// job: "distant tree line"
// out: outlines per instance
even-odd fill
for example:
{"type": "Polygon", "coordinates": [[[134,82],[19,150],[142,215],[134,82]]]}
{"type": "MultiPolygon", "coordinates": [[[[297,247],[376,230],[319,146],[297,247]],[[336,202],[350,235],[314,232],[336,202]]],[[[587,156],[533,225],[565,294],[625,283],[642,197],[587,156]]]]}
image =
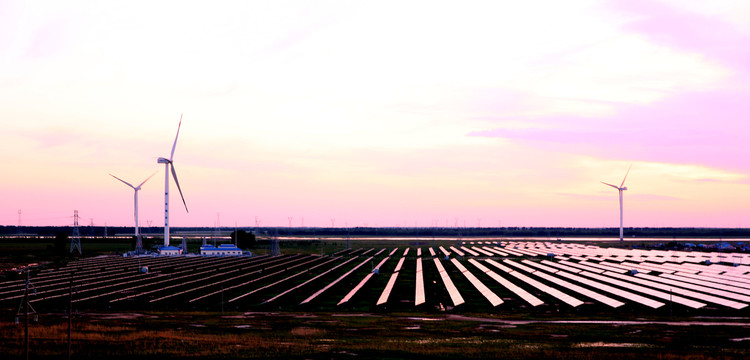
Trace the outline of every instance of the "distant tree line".
{"type": "MultiPolygon", "coordinates": [[[[387,227],[383,228],[369,227],[336,228],[296,227],[273,227],[251,228],[246,227],[238,230],[239,236],[238,240],[243,241],[243,237],[256,233],[260,236],[267,236],[275,234],[282,236],[299,236],[318,237],[335,236],[344,237],[348,235],[353,237],[360,236],[446,237],[495,236],[502,237],[619,237],[619,228],[547,227],[502,227],[496,228],[474,227],[387,227]]],[[[625,229],[625,237],[651,237],[668,238],[672,237],[719,238],[727,238],[750,237],[750,229],[746,228],[661,228],[635,227],[625,229]]],[[[0,235],[11,236],[18,235],[41,236],[56,236],[60,234],[73,235],[73,226],[60,227],[0,226],[0,235]]],[[[172,233],[185,232],[211,234],[217,229],[210,227],[172,227],[172,233]]],[[[97,226],[79,226],[80,236],[104,236],[105,227],[97,226]]],[[[141,229],[145,240],[152,237],[159,238],[163,231],[161,227],[146,227],[141,229]]],[[[108,236],[118,234],[133,234],[133,227],[106,227],[108,236]]],[[[225,233],[232,231],[230,235],[234,241],[234,228],[220,228],[225,233]]]]}

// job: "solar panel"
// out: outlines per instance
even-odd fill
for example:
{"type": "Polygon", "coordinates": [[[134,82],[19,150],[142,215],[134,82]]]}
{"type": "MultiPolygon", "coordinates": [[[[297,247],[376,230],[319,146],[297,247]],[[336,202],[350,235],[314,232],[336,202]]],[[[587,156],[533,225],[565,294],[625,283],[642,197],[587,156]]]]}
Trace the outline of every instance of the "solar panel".
{"type": "Polygon", "coordinates": [[[451,253],[447,251],[444,247],[440,246],[439,249],[445,256],[450,256],[451,253]]]}
{"type": "Polygon", "coordinates": [[[525,275],[504,266],[490,259],[485,261],[497,267],[522,281],[527,284],[560,300],[574,307],[580,306],[583,302],[563,292],[539,282],[525,275]]]}
{"type": "Polygon", "coordinates": [[[356,259],[357,258],[350,258],[342,263],[337,265],[306,281],[279,294],[263,302],[264,304],[271,302],[284,295],[292,291],[302,287],[315,280],[335,270],[356,259]]]}
{"type": "Polygon", "coordinates": [[[638,270],[639,273],[650,273],[653,271],[648,269],[642,268],[636,268],[618,263],[614,263],[609,261],[604,261],[599,264],[601,265],[605,265],[612,268],[621,269],[626,271],[627,272],[631,270],[638,270]]]}
{"type": "Polygon", "coordinates": [[[494,260],[490,259],[487,259],[484,261],[496,267],[501,270],[506,272],[509,273],[513,271],[513,269],[507,267],[501,264],[494,260]]]}
{"type": "MultiPolygon", "coordinates": [[[[750,302],[750,296],[745,295],[719,289],[704,286],[687,281],[675,280],[657,276],[642,274],[636,274],[636,277],[658,283],[666,284],[664,286],[674,285],[679,287],[711,294],[720,296],[740,301],[750,302]]],[[[718,303],[721,305],[737,308],[743,308],[748,305],[743,303],[744,307],[737,304],[725,303],[718,303]]],[[[684,294],[683,295],[694,297],[703,300],[716,303],[717,302],[708,298],[695,297],[695,296],[684,294]]]]}
{"type": "Polygon", "coordinates": [[[353,268],[343,275],[315,293],[306,299],[299,304],[303,304],[307,303],[342,280],[372,259],[372,257],[368,258],[353,268]]]}
{"type": "Polygon", "coordinates": [[[382,259],[380,263],[379,263],[374,267],[372,272],[368,274],[362,279],[358,285],[357,285],[348,293],[342,299],[337,305],[340,305],[349,301],[364,285],[375,273],[375,270],[380,268],[389,258],[387,257],[382,259]]]}
{"type": "Polygon", "coordinates": [[[379,263],[373,268],[373,272],[375,272],[377,269],[379,272],[380,267],[390,258],[387,257],[385,258],[383,258],[380,263],[379,263]]]}
{"type": "Polygon", "coordinates": [[[521,261],[523,263],[551,273],[555,273],[561,270],[554,268],[544,265],[540,264],[536,262],[525,259],[521,261]]]}
{"type": "Polygon", "coordinates": [[[357,285],[346,295],[342,298],[337,305],[340,305],[349,301],[364,285],[364,284],[375,274],[371,272],[366,275],[361,282],[357,285]]]}
{"type": "Polygon", "coordinates": [[[464,252],[463,252],[459,250],[453,246],[451,246],[450,249],[459,256],[465,256],[464,252]]]}
{"type": "Polygon", "coordinates": [[[567,278],[591,287],[641,304],[653,308],[658,308],[666,304],[654,300],[628,291],[613,287],[609,285],[573,274],[563,271],[561,271],[555,274],[555,275],[567,278]]]}
{"type": "Polygon", "coordinates": [[[432,258],[444,284],[455,307],[465,302],[458,290],[455,286],[437,257],[432,258]]]}
{"type": "Polygon", "coordinates": [[[584,270],[594,273],[599,274],[604,272],[605,270],[600,269],[578,263],[573,262],[565,260],[561,260],[563,261],[559,261],[559,263],[568,266],[573,267],[584,270]]]}
{"type": "Polygon", "coordinates": [[[508,259],[506,259],[502,262],[508,265],[512,266],[529,273],[532,273],[537,270],[535,270],[529,267],[508,259]]]}
{"type": "Polygon", "coordinates": [[[484,249],[495,254],[502,256],[508,256],[508,254],[496,249],[489,247],[483,247],[483,249],[484,249]]]}
{"type": "Polygon", "coordinates": [[[695,284],[722,290],[729,291],[742,294],[750,293],[749,289],[746,287],[736,286],[729,284],[716,282],[708,280],[698,278],[694,278],[673,274],[661,274],[660,277],[687,282],[695,284]]]}
{"type": "MultiPolygon", "coordinates": [[[[188,301],[189,302],[194,302],[205,298],[211,296],[219,294],[222,292],[242,287],[261,280],[277,275],[295,268],[305,266],[320,260],[322,258],[313,258],[313,259],[283,269],[279,271],[267,274],[258,278],[228,287],[199,296],[188,301]]],[[[284,266],[291,262],[296,261],[292,259],[286,262],[263,268],[266,271],[273,268],[284,266]]],[[[262,272],[260,271],[255,271],[253,272],[247,273],[237,277],[238,278],[259,274],[262,272]]],[[[277,262],[280,260],[274,260],[263,265],[266,265],[277,262]]],[[[261,265],[257,265],[256,268],[261,265]]]]}
{"type": "Polygon", "coordinates": [[[423,275],[422,260],[420,256],[416,260],[416,274],[415,297],[415,306],[422,305],[425,301],[425,292],[423,275]]]}
{"type": "Polygon", "coordinates": [[[470,248],[464,247],[463,250],[464,251],[467,253],[471,254],[473,256],[477,256],[481,255],[479,253],[475,251],[470,248]]]}
{"type": "Polygon", "coordinates": [[[400,258],[398,263],[397,264],[395,270],[394,268],[394,272],[398,272],[400,271],[405,259],[406,258],[402,258],[404,257],[400,258]]]}
{"type": "MultiPolygon", "coordinates": [[[[487,256],[494,256],[497,255],[481,248],[477,247],[472,247],[472,250],[482,255],[487,256]]],[[[478,256],[480,255],[476,255],[474,256],[478,256]]]]}
{"type": "MultiPolygon", "coordinates": [[[[722,305],[738,308],[745,307],[746,305],[739,307],[734,307],[739,303],[725,299],[721,299],[708,295],[696,292],[679,287],[665,284],[645,279],[641,276],[631,276],[620,274],[611,273],[604,273],[606,275],[658,289],[666,291],[670,294],[674,293],[684,295],[692,298],[710,302],[718,303],[722,305]],[[722,300],[726,300],[726,302],[722,302],[722,300]]],[[[704,306],[707,304],[696,302],[693,304],[684,303],[687,306],[695,308],[699,308],[704,306]]],[[[672,301],[679,303],[683,303],[682,301],[673,299],[676,297],[672,296],[672,301]]],[[[648,277],[652,275],[644,275],[648,277]]]]}
{"type": "Polygon", "coordinates": [[[672,273],[675,271],[669,269],[661,268],[656,264],[640,262],[641,263],[636,263],[627,261],[621,263],[622,266],[626,266],[639,271],[639,272],[643,272],[647,273],[652,272],[657,272],[672,273]]]}
{"type": "Polygon", "coordinates": [[[294,278],[301,275],[308,273],[308,271],[327,264],[334,261],[335,261],[341,258],[337,257],[328,259],[328,260],[320,264],[318,264],[306,270],[297,273],[275,282],[261,287],[253,290],[231,299],[227,302],[233,302],[240,299],[250,295],[254,293],[271,287],[294,278]]]}
{"type": "Polygon", "coordinates": [[[506,248],[503,249],[503,251],[509,254],[516,256],[523,256],[523,254],[515,251],[506,247],[506,248]]]}
{"type": "Polygon", "coordinates": [[[617,308],[625,304],[624,303],[606,296],[590,290],[571,283],[559,278],[549,274],[542,272],[538,271],[533,274],[535,275],[570,290],[578,293],[594,300],[605,304],[614,308],[617,308]]]}
{"type": "Polygon", "coordinates": [[[686,277],[701,279],[708,281],[718,282],[724,284],[740,287],[746,288],[750,289],[750,279],[747,280],[712,274],[695,274],[679,272],[674,274],[686,277]]]}
{"type": "Polygon", "coordinates": [[[399,274],[398,272],[394,272],[389,279],[388,283],[387,284],[376,303],[378,306],[383,304],[386,303],[389,297],[397,278],[399,274]]]}
{"type": "Polygon", "coordinates": [[[538,298],[512,283],[483,265],[474,259],[469,259],[468,261],[480,270],[489,276],[503,286],[512,292],[520,297],[531,305],[537,306],[545,303],[538,298]]]}
{"type": "Polygon", "coordinates": [[[497,306],[503,303],[503,301],[474,275],[465,268],[456,258],[450,260],[458,269],[469,281],[493,306],[497,306]]]}
{"type": "Polygon", "coordinates": [[[559,264],[559,263],[547,260],[542,260],[541,263],[546,265],[564,270],[573,273],[578,273],[582,271],[581,269],[576,268],[565,265],[559,264]]]}
{"type": "Polygon", "coordinates": [[[596,268],[619,273],[626,273],[629,271],[626,269],[624,269],[620,267],[610,266],[603,263],[595,263],[588,261],[584,261],[586,262],[582,262],[579,264],[583,265],[596,268]]]}
{"type": "Polygon", "coordinates": [[[584,271],[580,274],[593,278],[602,282],[605,282],[637,292],[658,298],[664,300],[676,302],[692,308],[699,308],[705,306],[705,304],[678,296],[674,296],[671,294],[649,288],[643,286],[637,285],[632,282],[617,280],[611,277],[587,272],[584,271]]]}

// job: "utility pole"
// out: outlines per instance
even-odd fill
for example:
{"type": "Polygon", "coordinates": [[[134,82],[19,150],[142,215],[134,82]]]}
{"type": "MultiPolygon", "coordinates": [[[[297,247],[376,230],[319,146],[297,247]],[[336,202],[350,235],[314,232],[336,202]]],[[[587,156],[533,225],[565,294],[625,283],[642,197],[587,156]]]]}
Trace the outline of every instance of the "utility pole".
{"type": "MultiPolygon", "coordinates": [[[[18,318],[21,314],[21,307],[25,308],[24,309],[24,331],[25,353],[25,358],[28,360],[30,355],[29,323],[29,314],[31,309],[35,315],[35,322],[38,315],[37,315],[35,308],[34,310],[30,305],[29,298],[29,291],[31,286],[34,286],[30,284],[30,269],[26,269],[27,277],[25,285],[25,290],[23,299],[18,309],[16,316],[16,323],[18,323],[18,318]]],[[[36,294],[36,288],[34,288],[35,292],[36,294]]]]}
{"type": "Polygon", "coordinates": [[[30,351],[29,336],[29,272],[27,269],[27,278],[25,288],[24,302],[25,312],[25,356],[26,360],[29,360],[30,351]]]}
{"type": "Polygon", "coordinates": [[[72,351],[72,344],[71,339],[72,331],[73,303],[72,298],[73,300],[73,282],[74,280],[72,272],[71,275],[69,285],[69,292],[68,315],[68,330],[67,339],[68,347],[67,351],[68,359],[69,360],[71,359],[72,351]]]}

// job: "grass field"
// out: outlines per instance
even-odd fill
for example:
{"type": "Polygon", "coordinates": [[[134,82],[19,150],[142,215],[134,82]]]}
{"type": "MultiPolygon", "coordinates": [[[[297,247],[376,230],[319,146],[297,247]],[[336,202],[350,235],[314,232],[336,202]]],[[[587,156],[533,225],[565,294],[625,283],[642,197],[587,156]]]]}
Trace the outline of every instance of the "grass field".
{"type": "MultiPolygon", "coordinates": [[[[671,325],[642,321],[626,324],[572,324],[505,320],[501,317],[437,316],[354,314],[308,313],[142,313],[80,314],[75,319],[72,340],[73,357],[93,359],[106,358],[180,358],[331,359],[432,359],[489,358],[524,359],[552,358],[599,359],[742,359],[748,356],[748,341],[731,340],[750,337],[749,324],[703,325],[671,325]]],[[[32,358],[61,358],[67,351],[67,318],[49,313],[40,317],[40,323],[31,326],[32,358]]],[[[23,327],[8,321],[0,323],[0,347],[5,355],[3,359],[19,359],[23,357],[23,327]]]]}

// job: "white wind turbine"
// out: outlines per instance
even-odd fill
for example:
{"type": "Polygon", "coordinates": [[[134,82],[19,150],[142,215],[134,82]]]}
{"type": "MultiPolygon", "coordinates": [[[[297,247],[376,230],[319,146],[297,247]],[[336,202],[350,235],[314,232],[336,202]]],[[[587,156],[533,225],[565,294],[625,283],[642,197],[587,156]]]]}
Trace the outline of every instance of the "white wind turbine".
{"type": "Polygon", "coordinates": [[[632,166],[632,164],[628,169],[624,178],[620,186],[618,186],[603,182],[602,183],[618,190],[619,194],[620,216],[620,241],[623,241],[623,191],[628,189],[624,185],[626,179],[632,166]]]}
{"type": "Polygon", "coordinates": [[[189,212],[183,195],[182,194],[181,190],[174,167],[173,158],[181,124],[182,114],[178,126],[177,134],[175,138],[169,159],[161,157],[158,158],[157,163],[161,163],[165,164],[165,215],[164,238],[164,246],[169,246],[169,239],[170,235],[169,226],[169,178],[170,168],[173,177],[178,189],[187,213],[189,212]]]}
{"type": "Polygon", "coordinates": [[[135,235],[137,239],[139,247],[142,243],[140,241],[139,223],[138,210],[138,192],[141,188],[141,186],[145,184],[148,180],[156,174],[155,172],[147,178],[137,186],[133,186],[133,185],[114,175],[110,173],[109,175],[120,181],[125,184],[134,189],[134,208],[135,230],[135,235]]]}

